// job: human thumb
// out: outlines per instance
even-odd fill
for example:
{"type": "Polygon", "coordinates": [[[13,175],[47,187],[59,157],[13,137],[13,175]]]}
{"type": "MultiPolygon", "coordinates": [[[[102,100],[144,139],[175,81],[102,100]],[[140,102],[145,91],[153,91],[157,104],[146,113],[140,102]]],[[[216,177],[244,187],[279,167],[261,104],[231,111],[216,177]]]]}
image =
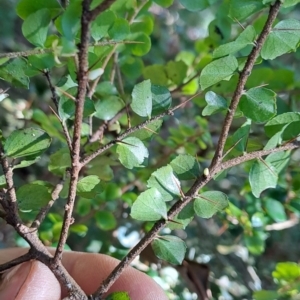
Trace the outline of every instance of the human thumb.
{"type": "Polygon", "coordinates": [[[60,300],[61,290],[60,285],[56,278],[47,266],[38,261],[31,261],[19,265],[1,274],[0,299],[11,300],[60,300]]]}

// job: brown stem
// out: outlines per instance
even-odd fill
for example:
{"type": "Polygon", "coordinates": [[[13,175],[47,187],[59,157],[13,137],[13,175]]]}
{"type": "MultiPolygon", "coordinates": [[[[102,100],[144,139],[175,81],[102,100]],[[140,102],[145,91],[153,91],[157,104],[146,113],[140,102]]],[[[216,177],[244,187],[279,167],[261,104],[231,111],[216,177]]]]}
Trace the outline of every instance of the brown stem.
{"type": "Polygon", "coordinates": [[[84,0],[82,4],[81,29],[81,39],[79,47],[79,52],[78,56],[79,58],[78,81],[78,90],[76,98],[76,104],[74,126],[74,130],[71,155],[71,164],[70,178],[71,176],[68,199],[65,207],[65,211],[63,224],[57,248],[55,253],[54,260],[56,262],[61,261],[63,249],[67,239],[69,228],[73,221],[72,215],[76,196],[76,189],[80,170],[82,166],[80,162],[80,149],[81,133],[82,121],[88,78],[88,55],[90,23],[90,13],[89,8],[90,4],[90,0],[84,0]]]}
{"type": "Polygon", "coordinates": [[[266,23],[261,33],[256,41],[256,43],[248,57],[247,61],[241,73],[240,72],[239,80],[228,110],[227,114],[225,118],[220,136],[212,162],[210,168],[212,169],[216,167],[218,163],[220,163],[223,157],[223,152],[224,148],[232,121],[240,99],[243,93],[246,82],[252,70],[256,60],[264,43],[272,28],[272,25],[276,18],[280,9],[281,1],[277,0],[273,6],[271,6],[266,23]]]}

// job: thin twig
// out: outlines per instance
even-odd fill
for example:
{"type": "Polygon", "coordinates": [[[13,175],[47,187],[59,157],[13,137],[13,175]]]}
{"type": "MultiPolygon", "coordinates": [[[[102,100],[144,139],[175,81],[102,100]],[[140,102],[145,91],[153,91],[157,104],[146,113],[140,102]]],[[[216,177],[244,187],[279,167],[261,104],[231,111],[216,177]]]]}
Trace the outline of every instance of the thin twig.
{"type": "Polygon", "coordinates": [[[59,195],[61,191],[63,188],[64,181],[62,178],[57,184],[53,190],[51,194],[51,199],[46,206],[42,208],[36,217],[31,226],[31,228],[36,229],[38,229],[41,224],[49,211],[55,202],[59,197],[59,195]]]}
{"type": "Polygon", "coordinates": [[[69,228],[73,221],[72,215],[76,196],[76,189],[80,170],[82,166],[80,162],[80,150],[81,132],[83,113],[88,80],[88,55],[90,23],[90,11],[89,13],[90,0],[84,0],[82,4],[81,29],[81,38],[78,55],[79,59],[78,80],[78,90],[76,100],[76,104],[74,124],[74,131],[72,144],[71,159],[70,184],[68,198],[65,207],[64,220],[58,244],[54,257],[54,262],[61,261],[63,249],[67,239],[69,228]]]}
{"type": "MultiPolygon", "coordinates": [[[[58,112],[59,103],[59,100],[57,95],[56,90],[53,84],[52,83],[49,71],[47,70],[43,72],[47,80],[52,96],[51,98],[58,112]]],[[[66,138],[67,144],[70,150],[72,149],[72,143],[70,135],[67,127],[65,123],[59,118],[58,118],[61,124],[64,134],[66,138]]]]}
{"type": "Polygon", "coordinates": [[[89,20],[90,22],[94,20],[98,15],[110,7],[116,0],[104,0],[103,2],[93,9],[90,13],[90,20],[89,20]]]}
{"type": "Polygon", "coordinates": [[[262,47],[267,37],[272,29],[272,25],[278,14],[281,3],[281,1],[277,0],[273,6],[271,6],[266,23],[261,33],[256,41],[256,44],[249,55],[245,66],[240,74],[238,83],[229,107],[229,109],[225,118],[218,143],[216,149],[215,154],[212,160],[211,167],[212,168],[216,167],[218,163],[222,161],[224,147],[226,142],[231,125],[232,121],[240,99],[243,93],[244,88],[247,80],[251,72],[262,47]]]}
{"type": "Polygon", "coordinates": [[[53,51],[53,49],[35,49],[33,50],[32,50],[16,52],[0,53],[0,58],[6,57],[9,58],[26,57],[33,55],[48,53],[54,52],[53,51]]]}
{"type": "Polygon", "coordinates": [[[34,258],[31,252],[30,251],[25,254],[10,261],[2,264],[0,266],[0,273],[5,271],[20,264],[28,261],[34,258]]]}

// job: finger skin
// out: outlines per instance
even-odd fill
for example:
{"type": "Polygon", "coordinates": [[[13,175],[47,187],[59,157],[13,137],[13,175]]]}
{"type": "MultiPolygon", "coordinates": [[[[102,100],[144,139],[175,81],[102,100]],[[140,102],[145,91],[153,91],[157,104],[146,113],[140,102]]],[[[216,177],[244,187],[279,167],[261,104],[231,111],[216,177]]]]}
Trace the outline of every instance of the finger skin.
{"type": "MultiPolygon", "coordinates": [[[[87,294],[91,294],[98,288],[100,284],[110,273],[119,262],[118,260],[103,254],[98,254],[75,252],[64,252],[62,262],[69,273],[87,294]]],[[[129,266],[122,274],[109,291],[109,293],[116,291],[127,291],[132,300],[167,300],[167,297],[161,288],[149,277],[145,274],[129,266]]],[[[13,259],[27,252],[28,249],[13,248],[9,249],[0,250],[0,264],[13,259]]],[[[47,276],[47,272],[50,272],[53,277],[52,273],[48,268],[46,272],[43,268],[43,274],[42,279],[47,276]]],[[[35,282],[32,276],[30,283],[31,287],[35,282]]],[[[53,293],[53,282],[50,287],[53,293]]],[[[40,282],[38,287],[42,288],[40,282]]],[[[36,299],[31,297],[27,299],[36,299]]],[[[49,285],[47,281],[45,285],[49,285]]],[[[67,295],[62,295],[63,297],[67,295]]]]}

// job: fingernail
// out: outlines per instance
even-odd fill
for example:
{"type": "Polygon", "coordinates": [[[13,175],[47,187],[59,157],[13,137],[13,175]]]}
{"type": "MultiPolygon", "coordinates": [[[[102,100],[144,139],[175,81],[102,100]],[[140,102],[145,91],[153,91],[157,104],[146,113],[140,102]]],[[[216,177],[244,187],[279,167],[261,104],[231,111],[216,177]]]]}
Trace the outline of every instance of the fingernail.
{"type": "Polygon", "coordinates": [[[26,262],[15,267],[3,273],[2,274],[1,279],[2,277],[0,288],[0,299],[12,300],[16,298],[30,271],[31,267],[31,262],[26,262]]]}

